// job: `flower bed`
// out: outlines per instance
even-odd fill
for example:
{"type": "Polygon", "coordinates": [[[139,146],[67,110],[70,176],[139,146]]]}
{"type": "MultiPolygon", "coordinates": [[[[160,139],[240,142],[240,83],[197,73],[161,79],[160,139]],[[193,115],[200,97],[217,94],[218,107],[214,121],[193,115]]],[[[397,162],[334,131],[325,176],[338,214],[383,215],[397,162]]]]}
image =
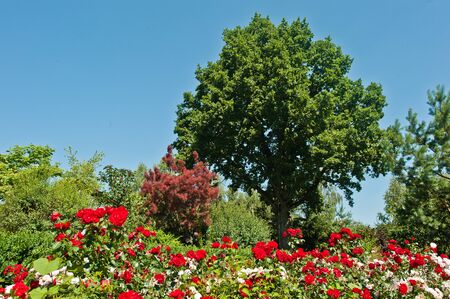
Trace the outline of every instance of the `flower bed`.
{"type": "Polygon", "coordinates": [[[55,231],[55,250],[48,257],[39,259],[27,267],[20,265],[6,266],[0,279],[0,298],[150,298],[191,298],[195,299],[222,298],[450,298],[450,260],[443,254],[439,255],[435,244],[420,250],[412,239],[401,243],[391,239],[386,252],[365,252],[363,237],[346,228],[332,234],[323,248],[306,251],[301,247],[302,233],[300,229],[288,229],[284,235],[290,242],[291,249],[282,251],[274,241],[260,242],[251,248],[241,248],[227,236],[202,248],[194,248],[181,252],[175,252],[166,244],[161,244],[157,234],[148,227],[140,226],[130,232],[123,227],[129,212],[123,207],[104,207],[80,210],[73,219],[66,219],[56,212],[52,215],[55,231]]]}

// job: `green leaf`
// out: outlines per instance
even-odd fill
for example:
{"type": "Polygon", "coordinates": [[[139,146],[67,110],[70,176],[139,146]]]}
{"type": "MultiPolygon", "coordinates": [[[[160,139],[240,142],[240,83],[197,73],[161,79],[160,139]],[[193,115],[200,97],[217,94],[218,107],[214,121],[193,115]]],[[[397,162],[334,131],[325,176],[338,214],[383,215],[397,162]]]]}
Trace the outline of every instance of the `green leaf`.
{"type": "Polygon", "coordinates": [[[47,289],[40,288],[36,288],[29,292],[30,299],[39,299],[44,298],[44,297],[47,293],[47,289]]]}
{"type": "Polygon", "coordinates": [[[58,269],[60,265],[60,260],[58,259],[54,259],[56,260],[49,261],[45,258],[41,258],[33,262],[33,268],[38,272],[43,275],[49,274],[50,273],[58,269]]]}
{"type": "Polygon", "coordinates": [[[52,287],[48,289],[48,293],[49,295],[53,295],[57,294],[59,290],[59,286],[52,286],[52,287]]]}

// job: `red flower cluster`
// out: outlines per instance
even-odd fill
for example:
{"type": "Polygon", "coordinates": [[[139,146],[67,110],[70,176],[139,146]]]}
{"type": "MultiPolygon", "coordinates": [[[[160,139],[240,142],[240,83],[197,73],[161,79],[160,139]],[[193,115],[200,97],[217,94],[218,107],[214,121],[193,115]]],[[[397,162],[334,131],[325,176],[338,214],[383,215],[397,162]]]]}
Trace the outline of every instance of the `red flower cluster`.
{"type": "Polygon", "coordinates": [[[284,238],[288,237],[299,238],[299,239],[303,238],[302,230],[299,228],[288,228],[282,233],[282,237],[284,238]]]}
{"type": "Polygon", "coordinates": [[[12,266],[11,265],[6,267],[3,272],[4,275],[11,274],[12,274],[14,283],[16,283],[23,282],[23,281],[28,275],[28,273],[27,268],[24,267],[20,264],[16,264],[12,266]]]}
{"type": "Polygon", "coordinates": [[[344,239],[347,241],[352,241],[356,239],[361,239],[361,235],[359,234],[354,233],[348,228],[342,228],[339,233],[331,233],[330,237],[328,241],[329,246],[334,247],[337,243],[339,240],[344,239]]]}
{"type": "Polygon", "coordinates": [[[171,259],[170,257],[169,265],[172,265],[178,268],[186,265],[187,263],[186,259],[185,258],[182,254],[178,253],[176,254],[171,254],[171,259]]]}
{"type": "Polygon", "coordinates": [[[327,295],[335,299],[339,298],[340,296],[340,291],[336,289],[328,289],[327,291],[327,295]]]}
{"type": "Polygon", "coordinates": [[[238,243],[232,241],[230,237],[226,236],[222,237],[222,243],[218,242],[213,242],[211,245],[212,248],[231,249],[237,249],[239,248],[238,243]]]}
{"type": "Polygon", "coordinates": [[[181,299],[184,298],[185,294],[184,292],[178,289],[175,289],[175,290],[169,293],[168,296],[171,298],[177,299],[181,299]]]}
{"type": "Polygon", "coordinates": [[[138,293],[134,291],[130,290],[129,291],[121,293],[118,298],[119,299],[143,299],[143,297],[138,293]]]}
{"type": "Polygon", "coordinates": [[[84,224],[98,223],[102,217],[104,217],[106,213],[106,209],[102,207],[100,208],[94,209],[88,208],[82,209],[77,212],[75,216],[81,220],[84,224]]]}
{"type": "Polygon", "coordinates": [[[50,218],[52,222],[56,222],[60,217],[63,217],[61,216],[63,215],[58,212],[53,212],[50,217],[50,218]]]}
{"type": "Polygon", "coordinates": [[[278,247],[278,243],[274,241],[273,241],[266,242],[260,242],[256,243],[255,247],[252,248],[253,256],[258,260],[262,260],[266,258],[267,257],[272,257],[273,251],[277,249],[278,247]]]}
{"type": "Polygon", "coordinates": [[[126,220],[128,216],[128,211],[125,207],[121,206],[116,208],[112,207],[102,207],[95,209],[88,208],[79,210],[75,216],[80,219],[84,224],[98,223],[105,215],[109,215],[109,222],[114,225],[119,227],[123,225],[126,220]]]}
{"type": "Polygon", "coordinates": [[[22,282],[17,282],[19,283],[15,283],[15,284],[12,288],[12,295],[13,293],[15,297],[16,296],[22,299],[25,299],[27,296],[27,292],[30,288],[22,282]]]}
{"type": "Polygon", "coordinates": [[[186,253],[186,255],[187,257],[193,259],[197,261],[199,261],[205,258],[206,258],[207,254],[205,250],[201,249],[196,251],[190,250],[186,253]]]}
{"type": "Polygon", "coordinates": [[[54,224],[54,228],[58,230],[65,230],[69,229],[71,225],[70,221],[65,222],[55,223],[54,224]]]}
{"type": "Polygon", "coordinates": [[[370,291],[366,288],[363,290],[362,290],[358,288],[354,288],[353,287],[352,292],[360,295],[362,299],[372,299],[372,297],[370,291]]]}

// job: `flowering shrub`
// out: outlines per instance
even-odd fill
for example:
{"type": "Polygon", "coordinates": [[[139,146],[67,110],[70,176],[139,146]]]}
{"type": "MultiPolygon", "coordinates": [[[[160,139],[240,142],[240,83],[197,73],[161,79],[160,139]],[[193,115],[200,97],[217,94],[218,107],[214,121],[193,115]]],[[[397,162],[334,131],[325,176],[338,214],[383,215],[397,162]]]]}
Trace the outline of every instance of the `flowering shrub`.
{"type": "Polygon", "coordinates": [[[103,207],[95,209],[84,209],[79,211],[74,218],[68,219],[61,215],[54,214],[52,218],[55,224],[55,252],[50,256],[38,260],[28,267],[18,264],[8,266],[2,269],[0,281],[0,298],[117,298],[121,299],[160,298],[192,299],[247,298],[450,298],[450,260],[445,254],[439,254],[435,243],[424,249],[419,249],[413,240],[406,240],[402,243],[391,239],[386,252],[374,254],[363,250],[363,237],[346,228],[331,234],[328,242],[321,247],[306,252],[300,245],[303,235],[301,229],[288,229],[284,235],[290,239],[291,250],[281,250],[275,241],[259,242],[250,248],[242,248],[230,238],[226,236],[201,248],[192,248],[183,252],[174,252],[168,245],[158,243],[156,233],[148,227],[140,226],[128,232],[124,225],[129,212],[124,207],[103,207]]]}
{"type": "Polygon", "coordinates": [[[210,211],[212,202],[218,197],[219,191],[218,187],[212,186],[213,182],[216,178],[216,174],[209,171],[205,164],[199,161],[197,153],[193,153],[195,163],[191,170],[186,167],[184,161],[174,159],[171,146],[168,146],[168,152],[163,159],[163,161],[171,172],[161,172],[157,167],[147,172],[141,189],[142,195],[147,197],[148,214],[155,220],[157,225],[179,236],[184,237],[186,241],[192,241],[197,239],[205,232],[207,227],[211,224],[210,211]]]}

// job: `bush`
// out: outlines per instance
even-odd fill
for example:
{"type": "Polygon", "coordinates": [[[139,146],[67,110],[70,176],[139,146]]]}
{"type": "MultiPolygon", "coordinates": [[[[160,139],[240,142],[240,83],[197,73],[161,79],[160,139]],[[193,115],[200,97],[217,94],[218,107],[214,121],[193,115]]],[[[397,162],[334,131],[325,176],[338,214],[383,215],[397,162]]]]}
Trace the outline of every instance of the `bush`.
{"type": "Polygon", "coordinates": [[[172,149],[169,145],[168,151],[163,160],[169,170],[168,172],[163,172],[157,167],[147,172],[140,192],[146,197],[145,205],[147,210],[147,214],[156,222],[157,227],[182,238],[185,243],[197,243],[206,231],[211,222],[210,211],[212,202],[216,200],[220,191],[216,185],[216,174],[208,170],[206,165],[198,160],[198,156],[196,152],[193,153],[194,161],[192,168],[187,168],[184,161],[175,159],[172,154],[172,149]]]}
{"type": "Polygon", "coordinates": [[[15,154],[0,155],[0,169],[6,169],[10,168],[15,171],[13,176],[0,173],[0,182],[7,180],[10,184],[5,192],[0,195],[0,230],[12,233],[24,230],[29,231],[48,231],[50,225],[49,216],[54,210],[64,214],[72,214],[82,207],[96,205],[91,195],[98,187],[95,171],[97,165],[101,158],[101,154],[96,154],[87,161],[80,161],[76,159],[74,151],[68,150],[68,161],[70,168],[66,170],[61,169],[58,164],[52,165],[48,160],[38,165],[33,164],[15,170],[13,166],[22,160],[28,160],[30,154],[22,153],[29,147],[18,147],[15,154]],[[2,159],[8,162],[3,164],[2,159]]]}
{"type": "Polygon", "coordinates": [[[414,241],[404,242],[390,240],[382,260],[373,257],[371,252],[365,249],[363,237],[348,228],[343,228],[330,234],[328,242],[311,251],[295,246],[303,243],[301,231],[294,229],[289,233],[292,246],[289,250],[280,250],[276,241],[258,242],[254,247],[242,247],[228,237],[223,237],[220,241],[200,247],[187,248],[179,251],[162,242],[174,242],[171,236],[160,236],[148,226],[139,226],[131,232],[124,226],[129,212],[123,206],[80,210],[73,219],[54,213],[52,220],[58,221],[54,227],[58,234],[55,240],[53,259],[42,258],[35,260],[30,267],[15,265],[0,272],[0,298],[20,299],[55,298],[87,298],[91,299],[112,298],[124,299],[165,298],[179,299],[196,298],[210,299],[225,298],[367,298],[449,298],[450,261],[446,255],[439,255],[438,247],[433,243],[421,250],[414,241]]]}
{"type": "Polygon", "coordinates": [[[208,233],[208,239],[215,241],[224,236],[228,236],[232,239],[243,245],[255,244],[258,241],[270,239],[271,234],[271,230],[269,222],[270,214],[265,206],[259,199],[259,195],[255,192],[250,196],[245,193],[236,192],[234,193],[229,193],[228,200],[224,200],[214,203],[212,210],[212,224],[209,228],[208,233]],[[265,220],[264,215],[268,216],[265,220]]]}
{"type": "Polygon", "coordinates": [[[15,234],[0,232],[0,272],[8,265],[19,263],[25,264],[25,265],[40,257],[48,255],[50,253],[53,242],[53,234],[50,232],[41,232],[21,231],[15,234]]]}

